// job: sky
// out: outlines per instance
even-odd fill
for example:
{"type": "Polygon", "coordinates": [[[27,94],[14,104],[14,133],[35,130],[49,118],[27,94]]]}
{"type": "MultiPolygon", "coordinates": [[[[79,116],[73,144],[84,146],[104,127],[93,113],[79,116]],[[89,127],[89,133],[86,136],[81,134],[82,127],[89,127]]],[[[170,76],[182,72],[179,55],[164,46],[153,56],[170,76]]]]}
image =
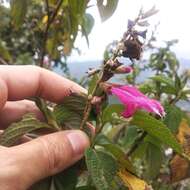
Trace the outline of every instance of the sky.
{"type": "Polygon", "coordinates": [[[176,53],[179,58],[190,59],[190,50],[189,46],[190,38],[190,21],[189,23],[190,15],[190,0],[127,0],[119,0],[118,6],[113,16],[108,20],[102,23],[99,16],[98,11],[96,5],[88,9],[87,12],[92,14],[95,19],[95,24],[89,37],[90,45],[89,49],[84,38],[78,38],[75,45],[80,48],[82,52],[80,56],[74,52],[70,59],[72,61],[98,60],[102,59],[104,50],[107,44],[108,44],[114,40],[119,40],[122,36],[127,27],[127,19],[133,19],[137,16],[139,11],[142,6],[144,10],[150,9],[154,4],[158,10],[159,8],[159,13],[153,16],[149,20],[150,25],[149,30],[149,34],[156,24],[160,23],[157,29],[156,36],[160,45],[163,45],[163,42],[167,40],[178,39],[179,41],[177,45],[173,49],[176,53]]]}

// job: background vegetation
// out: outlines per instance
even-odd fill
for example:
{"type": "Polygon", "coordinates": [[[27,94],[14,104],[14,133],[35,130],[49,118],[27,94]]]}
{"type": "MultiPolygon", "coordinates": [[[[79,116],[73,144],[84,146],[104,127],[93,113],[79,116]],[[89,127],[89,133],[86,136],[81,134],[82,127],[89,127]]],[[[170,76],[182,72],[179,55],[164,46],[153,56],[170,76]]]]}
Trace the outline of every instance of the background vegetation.
{"type": "MultiPolygon", "coordinates": [[[[190,75],[189,70],[179,73],[180,62],[171,48],[176,41],[167,41],[165,47],[154,47],[155,36],[154,30],[150,39],[146,39],[146,30],[141,30],[149,27],[148,19],[158,11],[154,7],[147,11],[141,10],[134,21],[128,20],[128,29],[124,33],[123,38],[108,45],[104,54],[104,60],[100,68],[89,69],[85,85],[88,90],[88,95],[74,94],[64,99],[63,104],[55,105],[39,98],[33,99],[46,118],[46,123],[39,122],[32,114],[23,117],[20,122],[12,124],[5,130],[0,139],[1,145],[12,146],[22,135],[26,134],[36,138],[39,134],[38,128],[44,128],[52,131],[79,128],[87,133],[91,140],[91,147],[86,151],[85,158],[69,169],[34,185],[31,189],[40,190],[52,189],[77,190],[106,190],[113,189],[146,190],[150,189],[161,190],[190,189],[188,178],[190,165],[189,166],[190,156],[189,152],[190,118],[189,113],[180,106],[179,102],[183,100],[189,103],[189,79],[190,75]],[[161,117],[154,113],[149,114],[139,110],[129,118],[122,117],[123,107],[107,90],[108,80],[114,77],[117,73],[124,73],[122,77],[125,84],[135,86],[148,97],[161,102],[166,112],[165,116],[161,117]],[[151,77],[142,82],[138,82],[139,75],[147,70],[151,73],[151,77]],[[133,71],[128,73],[122,69],[127,58],[133,71]],[[147,61],[141,60],[142,51],[152,52],[147,61]],[[100,98],[94,103],[94,97],[100,98]],[[141,27],[138,31],[136,26],[141,27]]],[[[103,0],[95,0],[95,5],[89,0],[26,0],[13,0],[9,1],[0,1],[0,64],[4,65],[27,64],[37,65],[51,70],[55,67],[62,66],[63,71],[66,67],[66,58],[74,51],[78,51],[81,47],[75,47],[76,36],[84,36],[88,45],[88,36],[93,28],[94,22],[94,17],[85,11],[91,6],[97,6],[102,21],[106,21],[116,10],[118,1],[107,0],[106,4],[103,0]]]]}

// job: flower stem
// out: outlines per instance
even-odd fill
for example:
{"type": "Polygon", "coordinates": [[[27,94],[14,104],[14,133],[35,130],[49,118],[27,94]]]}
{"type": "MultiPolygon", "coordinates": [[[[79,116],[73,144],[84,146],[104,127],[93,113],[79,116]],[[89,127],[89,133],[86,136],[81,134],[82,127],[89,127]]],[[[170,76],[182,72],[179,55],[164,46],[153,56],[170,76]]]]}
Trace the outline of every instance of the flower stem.
{"type": "MultiPolygon", "coordinates": [[[[113,57],[109,59],[106,63],[106,64],[104,64],[101,71],[100,70],[100,74],[99,78],[96,83],[94,89],[93,89],[91,94],[89,94],[88,98],[87,103],[84,110],[84,116],[82,121],[80,125],[80,126],[81,131],[83,129],[85,124],[87,121],[91,111],[92,107],[92,106],[91,102],[96,93],[98,88],[99,88],[99,85],[103,80],[104,75],[106,71],[106,69],[105,69],[107,65],[108,63],[109,65],[109,61],[113,61],[115,62],[119,53],[119,48],[117,48],[117,49],[112,56],[113,57]]],[[[101,132],[101,131],[103,127],[99,130],[98,128],[98,133],[101,132]]]]}
{"type": "Polygon", "coordinates": [[[97,90],[99,85],[102,80],[102,78],[103,74],[102,74],[98,81],[97,81],[95,86],[92,92],[88,97],[87,103],[84,110],[84,116],[80,126],[81,131],[82,130],[86,122],[87,121],[92,108],[92,106],[91,102],[97,90]]]}

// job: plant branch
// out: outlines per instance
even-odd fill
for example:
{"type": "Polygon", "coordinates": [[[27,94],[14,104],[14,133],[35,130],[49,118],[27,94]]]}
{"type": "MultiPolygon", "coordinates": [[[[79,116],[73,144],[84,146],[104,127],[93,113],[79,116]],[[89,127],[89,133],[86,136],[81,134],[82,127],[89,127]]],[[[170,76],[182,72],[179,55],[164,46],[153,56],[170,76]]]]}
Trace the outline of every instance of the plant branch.
{"type": "Polygon", "coordinates": [[[50,16],[49,5],[49,1],[47,0],[45,0],[46,6],[48,17],[50,16]]]}
{"type": "MultiPolygon", "coordinates": [[[[84,112],[84,116],[80,126],[81,131],[82,130],[84,126],[87,121],[92,108],[91,102],[93,98],[95,95],[100,83],[104,80],[103,79],[105,73],[105,69],[107,65],[111,61],[115,62],[117,57],[119,53],[119,48],[117,48],[117,49],[114,53],[112,57],[112,58],[109,59],[103,67],[102,70],[98,70],[100,73],[100,78],[98,79],[92,92],[89,96],[88,99],[84,112]]],[[[101,130],[99,131],[98,129],[98,133],[102,131],[101,130]]]]}
{"type": "Polygon", "coordinates": [[[47,42],[49,29],[55,18],[56,17],[59,10],[63,2],[63,0],[60,0],[57,5],[54,12],[53,12],[52,16],[50,15],[49,6],[48,0],[46,0],[47,11],[48,17],[47,25],[46,26],[43,37],[42,48],[41,52],[40,65],[41,67],[45,66],[43,64],[44,57],[46,53],[46,44],[47,42]]]}
{"type": "Polygon", "coordinates": [[[89,95],[86,106],[85,107],[84,113],[84,117],[81,123],[80,128],[82,130],[86,122],[87,121],[92,108],[92,106],[91,102],[96,92],[99,85],[102,80],[103,73],[102,75],[98,81],[97,81],[95,86],[91,94],[89,95]]]}

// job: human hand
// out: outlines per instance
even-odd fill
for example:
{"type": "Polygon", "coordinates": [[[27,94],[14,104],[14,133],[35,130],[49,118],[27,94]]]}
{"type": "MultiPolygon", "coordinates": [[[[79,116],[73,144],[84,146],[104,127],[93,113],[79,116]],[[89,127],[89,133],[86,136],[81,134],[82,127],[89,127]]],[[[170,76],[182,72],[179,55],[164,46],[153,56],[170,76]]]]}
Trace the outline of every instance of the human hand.
{"type": "MultiPolygon", "coordinates": [[[[89,141],[86,135],[81,131],[75,130],[58,132],[43,136],[25,143],[9,148],[0,146],[0,190],[25,190],[38,181],[46,177],[60,172],[80,159],[83,155],[85,148],[89,146],[89,141]]],[[[38,96],[56,103],[60,102],[64,96],[69,95],[70,91],[77,92],[85,91],[84,89],[75,83],[56,74],[47,70],[33,66],[0,66],[0,129],[4,129],[11,123],[20,119],[25,113],[34,112],[38,118],[41,117],[41,113],[37,108],[34,103],[24,99],[31,97],[38,96]]]]}

